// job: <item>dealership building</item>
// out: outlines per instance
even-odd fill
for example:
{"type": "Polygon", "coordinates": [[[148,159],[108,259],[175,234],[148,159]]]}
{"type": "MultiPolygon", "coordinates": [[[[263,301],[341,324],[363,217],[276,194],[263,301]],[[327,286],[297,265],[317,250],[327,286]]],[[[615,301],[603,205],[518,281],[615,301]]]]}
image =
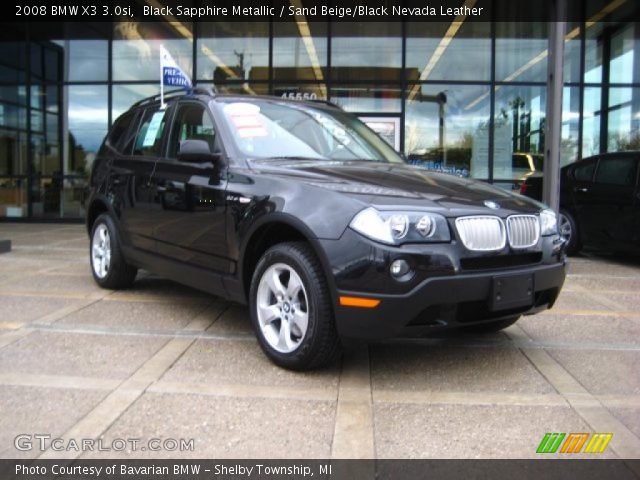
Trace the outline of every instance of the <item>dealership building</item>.
{"type": "MultiPolygon", "coordinates": [[[[189,22],[169,16],[163,21],[133,21],[49,23],[3,23],[0,40],[0,220],[78,220],[84,216],[83,198],[89,170],[109,125],[134,102],[159,92],[159,49],[162,44],[197,85],[214,85],[220,93],[272,95],[300,100],[329,100],[358,115],[414,164],[482,180],[510,189],[523,175],[543,169],[547,132],[548,73],[555,53],[549,51],[552,23],[530,20],[517,12],[526,2],[503,2],[498,9],[495,0],[460,1],[490,11],[512,9],[512,20],[477,21],[460,16],[444,21],[415,22],[411,21],[368,22],[316,21],[299,14],[288,20],[189,22]]],[[[557,123],[561,166],[594,154],[640,149],[640,22],[636,21],[637,0],[591,0],[573,3],[562,27],[563,44],[561,117],[557,123]]]]}

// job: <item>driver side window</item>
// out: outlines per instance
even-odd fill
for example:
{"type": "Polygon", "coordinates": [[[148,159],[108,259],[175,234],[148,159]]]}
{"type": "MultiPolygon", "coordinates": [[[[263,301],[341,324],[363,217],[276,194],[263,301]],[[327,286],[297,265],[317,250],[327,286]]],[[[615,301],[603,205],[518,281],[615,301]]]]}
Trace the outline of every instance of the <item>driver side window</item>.
{"type": "Polygon", "coordinates": [[[171,135],[169,146],[169,158],[176,158],[181,142],[190,139],[205,140],[209,145],[210,151],[215,152],[216,131],[210,115],[205,106],[197,103],[187,103],[179,106],[176,115],[171,135]]]}

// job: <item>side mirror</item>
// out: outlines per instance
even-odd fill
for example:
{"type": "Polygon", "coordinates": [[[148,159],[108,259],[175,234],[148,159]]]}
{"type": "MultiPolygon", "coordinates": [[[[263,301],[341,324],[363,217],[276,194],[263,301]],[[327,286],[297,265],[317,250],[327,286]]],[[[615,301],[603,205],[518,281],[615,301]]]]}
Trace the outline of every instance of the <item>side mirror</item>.
{"type": "Polygon", "coordinates": [[[179,148],[177,155],[177,160],[181,162],[194,163],[205,163],[210,162],[215,164],[220,158],[220,153],[212,153],[208,141],[197,139],[188,139],[181,142],[179,148]]]}

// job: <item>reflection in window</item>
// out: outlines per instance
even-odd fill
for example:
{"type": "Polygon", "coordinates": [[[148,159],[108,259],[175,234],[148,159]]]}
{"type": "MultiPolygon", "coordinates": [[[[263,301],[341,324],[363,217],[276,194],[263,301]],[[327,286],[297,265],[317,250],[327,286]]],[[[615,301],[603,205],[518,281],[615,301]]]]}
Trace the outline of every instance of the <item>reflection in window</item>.
{"type": "Polygon", "coordinates": [[[336,103],[349,112],[395,112],[399,113],[401,109],[401,89],[399,85],[344,85],[346,86],[335,85],[331,91],[331,101],[336,103]]]}
{"type": "Polygon", "coordinates": [[[594,180],[595,183],[624,186],[631,186],[635,185],[636,177],[636,170],[637,162],[635,158],[631,157],[626,157],[622,158],[605,158],[600,161],[597,168],[594,180]]]}
{"type": "Polygon", "coordinates": [[[108,44],[107,40],[65,40],[53,41],[59,46],[64,49],[64,69],[66,81],[105,81],[108,76],[108,44]]]}
{"type": "Polygon", "coordinates": [[[131,107],[134,103],[147,97],[159,94],[160,90],[158,82],[150,85],[138,84],[132,84],[130,85],[120,84],[112,86],[112,93],[113,97],[112,102],[112,117],[114,120],[131,107]]]}
{"type": "Polygon", "coordinates": [[[496,22],[496,54],[495,58],[496,70],[496,81],[546,81],[548,46],[548,38],[547,23],[537,22],[496,22]]]}
{"type": "Polygon", "coordinates": [[[406,57],[407,79],[410,81],[423,80],[490,80],[491,53],[490,22],[465,22],[461,24],[446,22],[409,22],[407,26],[406,57]]]}
{"type": "Polygon", "coordinates": [[[490,115],[487,86],[465,86],[441,84],[443,85],[417,85],[409,87],[407,97],[405,127],[405,151],[410,162],[431,169],[484,179],[488,178],[488,156],[489,120],[490,115]]]}
{"type": "Polygon", "coordinates": [[[203,22],[198,24],[199,33],[197,43],[197,62],[198,68],[197,79],[218,82],[233,80],[237,81],[248,80],[268,80],[269,54],[269,24],[265,22],[203,22]]]}
{"type": "Polygon", "coordinates": [[[66,86],[65,98],[69,105],[65,109],[68,115],[67,132],[63,132],[63,136],[66,143],[64,162],[64,174],[87,175],[90,169],[96,154],[107,131],[108,112],[107,107],[107,86],[99,85],[81,86],[66,86]]]}
{"type": "Polygon", "coordinates": [[[275,96],[287,99],[300,100],[327,100],[327,89],[326,84],[319,84],[307,83],[303,84],[287,83],[283,83],[274,85],[273,93],[275,96]]]}
{"type": "Polygon", "coordinates": [[[640,74],[638,70],[640,63],[638,56],[640,53],[640,39],[637,38],[638,33],[634,34],[634,31],[638,31],[635,24],[630,24],[613,35],[611,39],[611,49],[609,73],[609,81],[612,83],[631,83],[640,81],[640,74]]]}
{"type": "Polygon", "coordinates": [[[560,158],[562,166],[577,160],[578,152],[579,125],[580,91],[578,87],[565,87],[563,91],[562,126],[561,127],[561,141],[560,158]]]}
{"type": "Polygon", "coordinates": [[[494,150],[493,154],[494,168],[494,178],[500,180],[520,180],[522,172],[515,171],[513,167],[513,154],[527,154],[536,155],[544,153],[544,140],[546,97],[546,87],[534,86],[503,85],[496,87],[494,129],[494,150]]]}
{"type": "Polygon", "coordinates": [[[192,37],[190,25],[181,22],[171,23],[137,22],[119,22],[114,25],[114,34],[112,59],[113,63],[113,80],[118,81],[158,81],[160,66],[160,57],[159,50],[160,44],[164,46],[187,75],[192,76],[192,37]]]}
{"type": "Polygon", "coordinates": [[[349,22],[339,22],[332,25],[332,49],[331,56],[333,80],[370,80],[397,81],[401,79],[402,52],[401,25],[397,22],[385,23],[349,22]]]}
{"type": "Polygon", "coordinates": [[[640,150],[640,88],[612,88],[609,89],[608,113],[608,140],[607,151],[611,152],[631,150],[640,150]]]}
{"type": "Polygon", "coordinates": [[[597,154],[600,152],[600,129],[601,95],[601,87],[585,87],[583,94],[583,109],[582,158],[597,154]]]}
{"type": "Polygon", "coordinates": [[[308,22],[304,16],[300,16],[293,22],[274,22],[273,57],[273,77],[276,81],[281,80],[301,80],[322,82],[326,81],[327,50],[327,24],[323,22],[308,22]]]}
{"type": "Polygon", "coordinates": [[[27,182],[26,178],[10,178],[0,177],[0,217],[8,217],[15,218],[26,217],[28,213],[27,194],[27,182]]]}

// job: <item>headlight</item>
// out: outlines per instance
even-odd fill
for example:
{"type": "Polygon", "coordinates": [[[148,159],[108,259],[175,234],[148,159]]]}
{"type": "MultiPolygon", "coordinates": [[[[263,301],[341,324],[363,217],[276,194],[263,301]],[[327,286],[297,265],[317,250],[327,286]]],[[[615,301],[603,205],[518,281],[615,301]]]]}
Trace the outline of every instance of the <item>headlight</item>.
{"type": "Polygon", "coordinates": [[[387,244],[396,245],[403,243],[438,242],[450,242],[450,234],[446,219],[441,215],[429,212],[391,211],[379,211],[371,206],[358,213],[350,223],[350,227],[368,238],[387,244]]]}
{"type": "Polygon", "coordinates": [[[557,217],[555,212],[551,209],[547,209],[540,212],[541,234],[543,236],[554,235],[558,234],[557,221],[557,217]]]}

